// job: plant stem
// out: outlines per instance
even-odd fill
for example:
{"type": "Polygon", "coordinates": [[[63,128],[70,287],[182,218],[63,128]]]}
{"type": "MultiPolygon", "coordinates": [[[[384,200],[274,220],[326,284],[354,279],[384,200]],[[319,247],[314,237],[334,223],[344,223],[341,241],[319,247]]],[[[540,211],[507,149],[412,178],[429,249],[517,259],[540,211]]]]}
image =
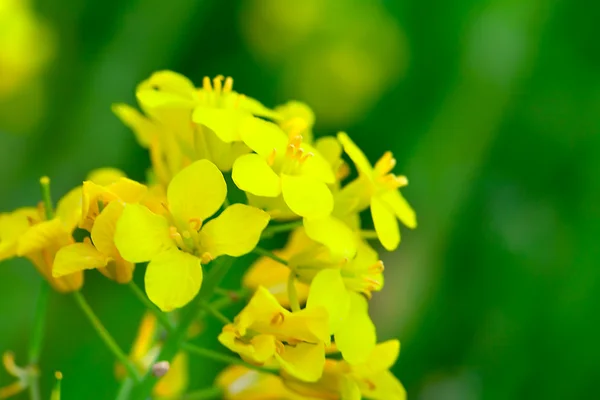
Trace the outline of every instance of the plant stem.
{"type": "Polygon", "coordinates": [[[119,388],[119,390],[116,397],[114,398],[117,400],[128,400],[133,386],[134,382],[131,378],[127,377],[122,381],[122,382],[119,388]]]}
{"type": "Polygon", "coordinates": [[[174,329],[173,325],[166,315],[152,303],[141,289],[132,280],[128,284],[129,287],[134,294],[145,306],[149,311],[153,313],[162,326],[166,329],[168,333],[173,333],[174,329]]]}
{"type": "MultiPolygon", "coordinates": [[[[192,302],[174,332],[168,336],[156,360],[165,361],[171,361],[180,350],[186,338],[189,326],[195,321],[201,308],[203,302],[208,301],[233,263],[234,258],[226,256],[222,256],[213,262],[214,264],[208,272],[201,288],[200,292],[192,302]]],[[[157,379],[150,371],[142,378],[141,382],[134,387],[131,394],[131,399],[145,400],[150,397],[153,388],[157,379]]]]}
{"type": "Polygon", "coordinates": [[[223,394],[223,390],[219,387],[211,387],[192,392],[187,394],[183,396],[182,400],[204,400],[211,399],[222,398],[223,394]]]}
{"type": "Polygon", "coordinates": [[[73,293],[73,295],[78,305],[82,310],[100,337],[118,360],[124,365],[127,370],[130,377],[136,381],[139,381],[139,376],[138,372],[125,353],[121,349],[113,338],[103,325],[90,306],[81,292],[77,291],[73,293]]]}
{"type": "MultiPolygon", "coordinates": [[[[28,364],[36,369],[38,364],[43,342],[46,318],[50,288],[46,280],[42,279],[40,286],[38,297],[36,305],[32,338],[30,344],[28,355],[28,364]]],[[[54,213],[50,190],[50,180],[46,175],[40,179],[41,196],[44,206],[45,216],[47,220],[54,218],[54,213]]],[[[39,373],[36,372],[31,374],[29,382],[29,390],[31,400],[40,400],[39,377],[39,373]]]]}
{"type": "Polygon", "coordinates": [[[361,230],[360,233],[361,237],[365,239],[378,239],[378,236],[376,231],[374,230],[361,230]]]}
{"type": "Polygon", "coordinates": [[[276,225],[270,226],[263,230],[261,237],[264,238],[269,238],[273,236],[278,233],[288,232],[298,227],[302,226],[303,221],[293,221],[276,225]]]}
{"type": "Polygon", "coordinates": [[[225,325],[233,323],[231,321],[231,320],[221,313],[218,309],[214,308],[208,303],[204,302],[202,305],[203,309],[207,310],[206,311],[217,319],[225,325]]]}
{"type": "Polygon", "coordinates": [[[256,254],[273,259],[275,261],[287,266],[289,265],[289,262],[278,256],[271,251],[258,247],[257,247],[252,251],[256,254]]]}
{"type": "Polygon", "coordinates": [[[278,374],[278,370],[270,368],[253,365],[246,362],[239,358],[227,355],[210,349],[204,348],[188,343],[184,343],[182,347],[185,351],[202,357],[211,359],[225,364],[240,365],[250,369],[265,373],[278,374]]]}
{"type": "Polygon", "coordinates": [[[292,312],[300,312],[300,306],[296,289],[295,282],[296,274],[292,271],[290,271],[287,284],[287,288],[289,301],[292,312]]]}

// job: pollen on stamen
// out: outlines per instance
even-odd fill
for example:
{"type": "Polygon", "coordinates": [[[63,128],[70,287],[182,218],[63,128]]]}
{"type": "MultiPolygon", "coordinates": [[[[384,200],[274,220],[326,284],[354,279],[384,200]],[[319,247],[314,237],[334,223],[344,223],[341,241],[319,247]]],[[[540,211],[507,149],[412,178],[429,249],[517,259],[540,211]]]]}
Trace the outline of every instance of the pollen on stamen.
{"type": "Polygon", "coordinates": [[[286,150],[286,157],[290,158],[294,157],[294,156],[296,152],[296,147],[294,144],[290,143],[287,147],[286,150]]]}
{"type": "Polygon", "coordinates": [[[302,155],[301,154],[300,160],[299,160],[301,164],[303,163],[307,160],[315,156],[313,152],[308,152],[302,155]]]}
{"type": "Polygon", "coordinates": [[[190,228],[194,230],[194,231],[198,231],[201,227],[202,226],[202,222],[200,219],[196,218],[193,218],[188,221],[189,223],[190,228]]]}
{"type": "Polygon", "coordinates": [[[225,80],[224,86],[223,89],[223,93],[228,93],[232,91],[233,85],[233,78],[231,77],[227,77],[225,80]]]}
{"type": "Polygon", "coordinates": [[[392,152],[388,151],[384,153],[384,155],[376,162],[375,167],[375,169],[382,174],[385,174],[389,172],[394,168],[396,164],[396,160],[393,156],[392,152]]]}
{"type": "Polygon", "coordinates": [[[368,270],[375,273],[380,273],[384,271],[384,264],[382,260],[379,260],[374,264],[370,266],[369,266],[368,270]]]}
{"type": "Polygon", "coordinates": [[[271,320],[271,324],[274,325],[280,325],[284,322],[285,318],[284,314],[280,312],[279,311],[271,320]]]}
{"type": "Polygon", "coordinates": [[[213,80],[213,85],[214,89],[217,94],[220,94],[222,90],[222,82],[224,78],[222,75],[217,75],[213,80]]]}
{"type": "Polygon", "coordinates": [[[212,91],[212,87],[210,79],[208,76],[205,76],[203,79],[203,89],[206,91],[212,91]]]}
{"type": "Polygon", "coordinates": [[[207,264],[213,260],[215,258],[208,252],[204,252],[201,256],[201,262],[203,265],[207,264]]]}

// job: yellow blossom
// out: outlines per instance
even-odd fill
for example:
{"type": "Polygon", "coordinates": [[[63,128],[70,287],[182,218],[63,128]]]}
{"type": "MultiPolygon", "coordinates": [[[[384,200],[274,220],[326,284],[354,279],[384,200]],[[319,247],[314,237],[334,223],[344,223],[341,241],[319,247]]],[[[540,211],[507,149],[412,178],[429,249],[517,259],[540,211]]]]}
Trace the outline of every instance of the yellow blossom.
{"type": "Polygon", "coordinates": [[[368,357],[363,363],[352,365],[345,361],[327,360],[322,377],[319,381],[312,383],[303,382],[283,372],[283,377],[286,387],[302,395],[322,399],[358,400],[362,398],[374,400],[406,400],[406,394],[405,389],[389,370],[397,360],[401,344],[396,340],[390,340],[377,345],[373,348],[368,357]]]}
{"type": "Polygon", "coordinates": [[[83,273],[79,271],[57,278],[52,275],[52,267],[57,252],[62,248],[73,243],[72,233],[79,219],[76,211],[80,202],[80,189],[76,188],[70,192],[57,203],[55,217],[50,220],[46,220],[44,211],[40,208],[22,208],[10,213],[0,214],[0,261],[17,256],[28,258],[34,265],[45,279],[52,285],[55,290],[62,292],[68,292],[78,290],[83,284],[83,273]]]}
{"type": "Polygon", "coordinates": [[[136,203],[145,198],[148,190],[144,185],[129,179],[119,170],[106,168],[93,171],[89,176],[90,180],[83,182],[80,197],[80,207],[74,206],[71,210],[74,215],[81,215],[79,226],[90,231],[91,236],[80,243],[73,243],[62,248],[57,252],[52,271],[53,277],[60,277],[87,269],[97,269],[107,277],[120,283],[128,283],[133,277],[134,263],[124,260],[114,244],[114,235],[117,221],[120,217],[126,202],[136,203]]]}
{"type": "Polygon", "coordinates": [[[397,163],[390,152],[386,152],[373,168],[364,154],[345,133],[339,133],[338,138],[347,154],[351,158],[359,172],[359,177],[342,189],[341,195],[346,198],[348,204],[353,199],[357,199],[356,210],[361,211],[369,206],[377,234],[383,246],[388,250],[394,250],[400,242],[400,233],[397,218],[410,228],[415,228],[417,224],[415,212],[401,195],[398,189],[408,184],[406,177],[394,175],[391,171],[397,163]]]}
{"type": "Polygon", "coordinates": [[[233,163],[232,178],[239,188],[255,196],[273,198],[281,196],[286,205],[291,211],[300,216],[310,218],[324,217],[330,214],[333,208],[333,197],[327,185],[334,182],[335,178],[329,165],[313,147],[303,142],[302,137],[298,136],[290,138],[275,124],[256,118],[246,118],[240,128],[242,140],[257,154],[249,154],[241,156],[233,163]]]}
{"type": "Polygon", "coordinates": [[[151,300],[165,312],[186,305],[199,291],[202,280],[202,265],[221,255],[240,256],[253,250],[269,220],[268,214],[256,208],[241,204],[235,204],[228,207],[217,217],[207,222],[205,221],[218,211],[226,198],[227,190],[225,180],[216,166],[208,160],[201,160],[193,163],[178,173],[169,184],[167,194],[166,215],[159,215],[140,204],[127,204],[116,224],[115,239],[116,247],[125,260],[136,263],[149,261],[145,277],[146,292],[151,300]]]}
{"type": "Polygon", "coordinates": [[[280,377],[270,374],[263,373],[246,368],[248,367],[232,365],[228,367],[219,374],[216,379],[216,385],[224,390],[224,400],[309,400],[314,399],[296,393],[286,387],[280,377]]]}
{"type": "Polygon", "coordinates": [[[281,306],[270,292],[263,287],[259,287],[247,305],[235,319],[233,324],[226,325],[219,337],[219,341],[231,350],[240,354],[242,358],[252,363],[262,365],[274,359],[287,372],[301,380],[308,381],[315,381],[320,378],[325,360],[325,345],[329,343],[328,311],[323,307],[316,307],[306,308],[297,312],[291,312],[281,306]]]}

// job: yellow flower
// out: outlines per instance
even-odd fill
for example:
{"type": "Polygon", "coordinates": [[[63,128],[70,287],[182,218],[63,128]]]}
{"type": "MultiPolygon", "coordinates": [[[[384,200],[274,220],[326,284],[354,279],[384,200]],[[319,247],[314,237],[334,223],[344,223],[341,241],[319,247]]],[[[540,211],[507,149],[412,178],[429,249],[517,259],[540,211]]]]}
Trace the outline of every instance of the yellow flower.
{"type": "Polygon", "coordinates": [[[242,140],[257,154],[249,154],[241,156],[235,160],[232,172],[232,178],[239,188],[255,196],[274,198],[281,196],[291,211],[300,216],[310,218],[324,217],[330,214],[333,208],[333,197],[327,185],[334,182],[335,178],[331,169],[326,160],[322,158],[313,147],[303,142],[301,135],[290,138],[275,124],[256,118],[246,118],[240,128],[242,140]]]}
{"type": "Polygon", "coordinates": [[[302,400],[311,399],[296,393],[285,386],[281,378],[271,374],[262,373],[246,368],[248,367],[232,365],[228,367],[219,374],[216,379],[216,386],[222,388],[225,400],[302,400]]]}
{"type": "Polygon", "coordinates": [[[140,105],[149,119],[129,106],[121,104],[114,105],[113,110],[122,121],[133,130],[141,146],[149,149],[157,178],[166,186],[171,178],[181,169],[194,160],[207,159],[213,162],[223,171],[229,171],[236,157],[249,152],[249,148],[240,141],[238,129],[240,121],[253,115],[273,119],[278,117],[277,113],[265,107],[257,101],[232,90],[233,82],[231,78],[216,77],[212,83],[208,77],[204,78],[202,87],[198,89],[186,77],[171,71],[158,71],[138,86],[136,94],[140,105]]]}
{"type": "Polygon", "coordinates": [[[353,400],[358,400],[362,398],[374,400],[406,400],[406,394],[405,389],[389,370],[396,361],[399,353],[400,343],[396,340],[391,340],[382,343],[373,348],[365,362],[353,366],[345,361],[327,360],[322,378],[313,384],[301,381],[283,371],[282,375],[286,386],[297,393],[311,398],[353,400]]]}
{"type": "Polygon", "coordinates": [[[325,345],[329,343],[328,313],[324,307],[309,307],[297,312],[291,312],[281,306],[270,292],[263,287],[259,287],[247,305],[235,319],[233,324],[226,325],[218,338],[221,343],[233,351],[239,353],[241,357],[249,362],[262,365],[274,359],[285,371],[303,381],[315,381],[320,378],[325,360],[325,345]]]}
{"type": "Polygon", "coordinates": [[[7,372],[13,377],[17,378],[17,380],[6,386],[0,387],[0,399],[5,399],[16,395],[26,390],[29,386],[32,375],[39,373],[37,372],[34,367],[20,367],[16,365],[13,352],[5,352],[2,357],[2,362],[7,372]]]}
{"type": "Polygon", "coordinates": [[[296,101],[290,101],[285,104],[276,107],[275,111],[279,116],[278,124],[290,138],[299,135],[301,135],[306,143],[312,143],[313,139],[313,134],[312,130],[315,122],[315,115],[311,108],[304,103],[296,101]]]}
{"type": "Polygon", "coordinates": [[[400,233],[397,218],[410,228],[415,228],[417,224],[415,213],[397,189],[406,186],[408,182],[405,176],[395,176],[391,171],[395,165],[396,161],[393,157],[391,152],[386,152],[373,168],[364,154],[345,133],[338,133],[338,139],[342,144],[345,151],[354,163],[359,173],[359,177],[342,189],[341,195],[349,201],[345,203],[350,204],[353,198],[359,200],[355,208],[359,211],[370,207],[372,217],[377,234],[383,246],[388,250],[394,250],[400,242],[400,233]]]}
{"type": "Polygon", "coordinates": [[[55,279],[52,274],[52,267],[57,252],[62,248],[73,243],[72,233],[79,219],[77,212],[80,207],[80,188],[76,188],[70,192],[57,203],[56,216],[50,220],[46,220],[42,209],[30,208],[22,208],[10,213],[0,214],[0,261],[17,256],[28,258],[54,289],[60,292],[68,292],[78,290],[83,284],[83,275],[81,271],[75,272],[55,279]]]}
{"type": "Polygon", "coordinates": [[[117,221],[120,217],[126,202],[136,203],[144,198],[147,193],[147,189],[144,185],[126,178],[121,171],[114,169],[100,169],[93,172],[89,175],[90,180],[83,182],[80,198],[81,205],[71,209],[74,216],[81,214],[79,226],[90,231],[91,239],[87,238],[81,243],[73,243],[62,248],[57,252],[52,271],[53,277],[60,277],[88,269],[97,269],[105,276],[120,283],[128,283],[133,277],[134,263],[124,260],[114,244],[114,235],[117,221]]]}
{"type": "Polygon", "coordinates": [[[208,160],[199,160],[179,172],[172,180],[167,188],[168,213],[159,216],[140,204],[127,204],[116,225],[115,244],[124,259],[135,263],[149,261],[145,277],[145,284],[148,297],[165,312],[184,306],[198,293],[202,281],[202,265],[223,254],[236,257],[246,254],[253,250],[269,220],[268,214],[256,208],[241,204],[235,204],[228,207],[217,217],[205,223],[207,219],[217,212],[225,200],[227,192],[225,180],[216,166],[208,160]]]}

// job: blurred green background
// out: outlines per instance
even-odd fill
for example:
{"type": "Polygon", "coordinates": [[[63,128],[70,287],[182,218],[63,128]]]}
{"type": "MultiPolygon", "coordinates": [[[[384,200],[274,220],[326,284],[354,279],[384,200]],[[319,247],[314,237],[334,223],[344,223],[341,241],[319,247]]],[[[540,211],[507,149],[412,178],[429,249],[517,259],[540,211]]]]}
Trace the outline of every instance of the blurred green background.
{"type": "MultiPolygon", "coordinates": [[[[111,102],[135,103],[134,86],[157,69],[173,69],[200,83],[203,75],[232,75],[237,89],[272,107],[293,98],[310,103],[317,114],[317,135],[348,131],[373,161],[389,148],[399,161],[395,172],[407,174],[410,184],[403,192],[418,212],[419,229],[403,231],[403,242],[396,253],[381,253],[386,265],[386,289],[374,297],[372,311],[381,339],[400,337],[403,349],[394,371],[407,388],[410,399],[570,399],[595,397],[600,362],[600,264],[600,162],[600,51],[597,26],[598,5],[581,0],[563,1],[522,0],[398,1],[303,1],[259,0],[235,1],[128,0],[111,2],[80,0],[36,0],[32,7],[53,33],[53,56],[38,78],[28,80],[21,90],[0,99],[0,211],[38,202],[38,178],[47,173],[52,179],[55,199],[80,182],[91,169],[104,166],[120,167],[133,178],[142,179],[149,162],[146,152],[137,147],[133,136],[110,111],[111,102]]],[[[64,399],[110,399],[116,390],[111,357],[69,297],[53,293],[42,363],[44,394],[50,390],[53,370],[62,370],[64,399]]],[[[24,364],[40,278],[26,260],[13,260],[0,264],[0,351],[13,350],[19,363],[24,364]]],[[[87,272],[84,294],[124,349],[130,345],[144,309],[130,293],[95,272],[87,272]]],[[[192,357],[191,388],[208,386],[221,366],[192,357]]],[[[215,322],[201,340],[217,349],[215,322]]],[[[239,269],[227,282],[234,288],[240,275],[239,269]]],[[[12,381],[2,370],[0,386],[12,381]]]]}

